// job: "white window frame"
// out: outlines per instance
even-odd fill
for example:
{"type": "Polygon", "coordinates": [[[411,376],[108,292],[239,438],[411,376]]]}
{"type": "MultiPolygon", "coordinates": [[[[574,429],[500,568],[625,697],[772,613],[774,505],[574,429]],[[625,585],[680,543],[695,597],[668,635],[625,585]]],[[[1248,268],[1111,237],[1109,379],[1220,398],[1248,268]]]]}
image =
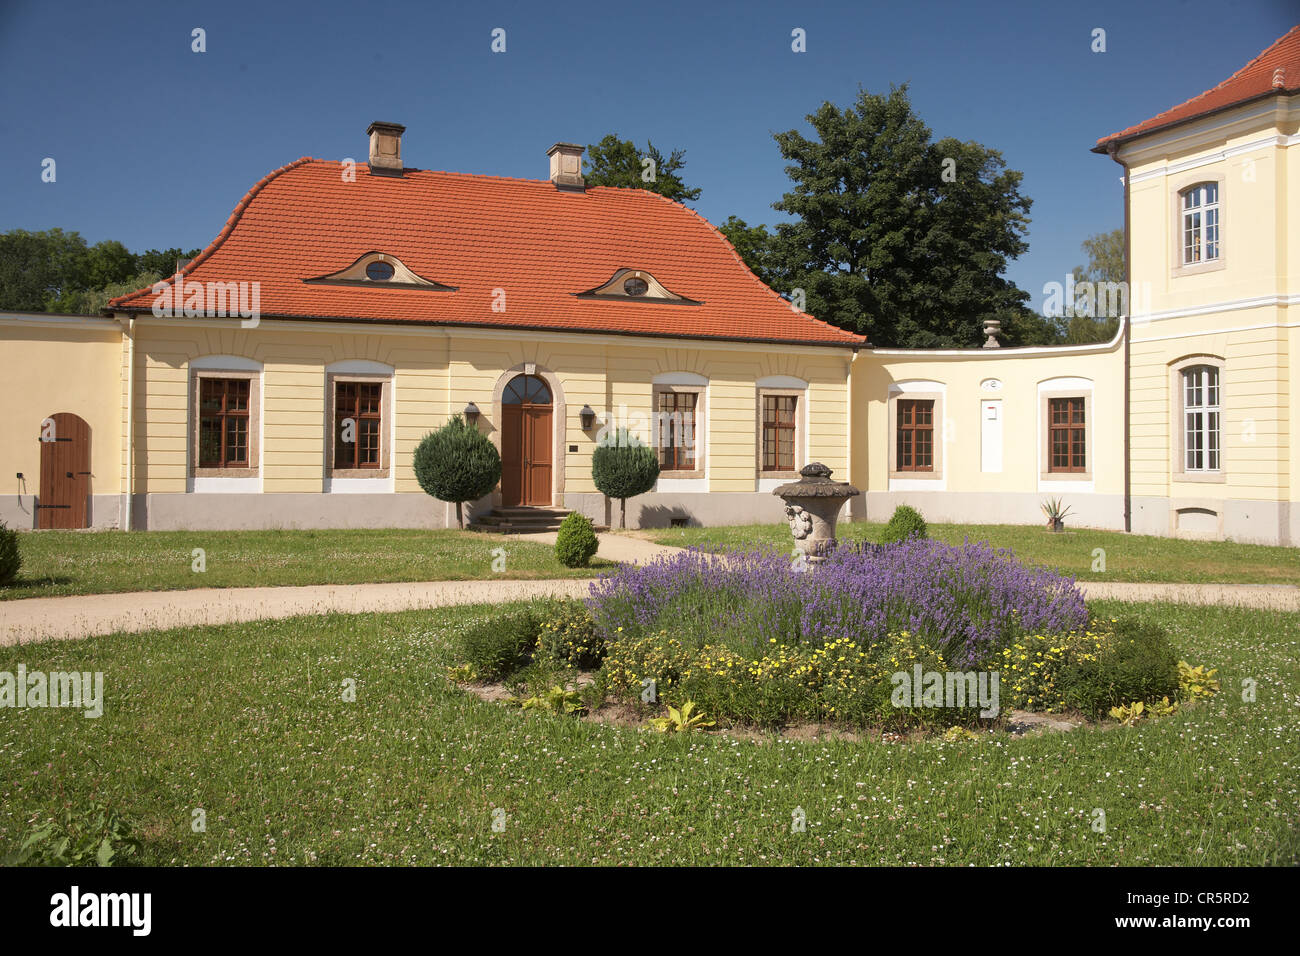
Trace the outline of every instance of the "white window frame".
{"type": "Polygon", "coordinates": [[[1223,472],[1223,439],[1222,370],[1217,364],[1196,364],[1181,369],[1179,373],[1182,440],[1182,472],[1191,475],[1215,475],[1223,472]],[[1193,464],[1193,455],[1200,455],[1200,464],[1193,464]],[[1199,416],[1199,422],[1194,428],[1192,422],[1193,416],[1199,416]]]}
{"type": "Polygon", "coordinates": [[[1222,222],[1220,184],[1213,180],[1200,182],[1179,191],[1179,255],[1182,266],[1194,266],[1218,261],[1222,254],[1222,222]],[[1208,190],[1213,190],[1214,196],[1213,201],[1208,200],[1208,190]],[[1212,228],[1215,233],[1212,241],[1207,234],[1212,228]],[[1196,205],[1189,206],[1188,202],[1194,198],[1198,200],[1196,205]],[[1199,215],[1199,222],[1193,226],[1191,220],[1199,215]],[[1213,225],[1207,221],[1213,216],[1213,225]],[[1206,254],[1212,249],[1213,254],[1206,254]]]}

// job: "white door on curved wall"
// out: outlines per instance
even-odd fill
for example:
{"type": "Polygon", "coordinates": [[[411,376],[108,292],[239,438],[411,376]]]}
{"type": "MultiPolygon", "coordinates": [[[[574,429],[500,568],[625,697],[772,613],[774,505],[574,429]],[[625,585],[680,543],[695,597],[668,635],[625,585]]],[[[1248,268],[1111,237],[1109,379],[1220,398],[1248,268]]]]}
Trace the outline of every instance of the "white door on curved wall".
{"type": "Polygon", "coordinates": [[[1003,435],[1002,400],[983,400],[981,404],[981,472],[1002,472],[1003,435]]]}

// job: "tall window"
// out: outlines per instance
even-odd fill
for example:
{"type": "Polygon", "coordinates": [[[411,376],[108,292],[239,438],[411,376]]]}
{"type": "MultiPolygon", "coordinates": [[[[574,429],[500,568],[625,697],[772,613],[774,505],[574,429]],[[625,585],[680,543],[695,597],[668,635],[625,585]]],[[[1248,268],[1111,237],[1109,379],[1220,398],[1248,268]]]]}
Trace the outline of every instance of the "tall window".
{"type": "Polygon", "coordinates": [[[1220,423],[1221,415],[1219,369],[1213,366],[1195,366],[1182,371],[1183,389],[1185,471],[1211,472],[1220,470],[1220,423]]]}
{"type": "Polygon", "coordinates": [[[695,419],[698,396],[696,392],[681,392],[661,391],[658,393],[656,427],[660,466],[662,471],[693,471],[697,468],[696,427],[695,419]]]}
{"type": "Polygon", "coordinates": [[[381,468],[382,398],[382,382],[335,381],[335,434],[334,469],[354,469],[381,468]]]}
{"type": "Polygon", "coordinates": [[[1182,263],[1188,265],[1214,260],[1219,257],[1219,233],[1220,211],[1217,183],[1204,183],[1192,187],[1182,192],[1182,263]]]}
{"type": "Polygon", "coordinates": [[[223,379],[203,377],[199,383],[199,468],[247,468],[249,464],[249,408],[250,380],[245,378],[237,379],[223,379]]]}
{"type": "Polygon", "coordinates": [[[795,460],[797,396],[787,395],[764,395],[762,402],[763,413],[762,428],[762,471],[795,471],[795,460]]]}
{"type": "Polygon", "coordinates": [[[1081,397],[1049,398],[1049,472],[1086,472],[1086,438],[1085,399],[1081,397]]]}
{"type": "Polygon", "coordinates": [[[897,404],[896,467],[898,471],[934,471],[933,421],[934,400],[898,399],[897,404]]]}

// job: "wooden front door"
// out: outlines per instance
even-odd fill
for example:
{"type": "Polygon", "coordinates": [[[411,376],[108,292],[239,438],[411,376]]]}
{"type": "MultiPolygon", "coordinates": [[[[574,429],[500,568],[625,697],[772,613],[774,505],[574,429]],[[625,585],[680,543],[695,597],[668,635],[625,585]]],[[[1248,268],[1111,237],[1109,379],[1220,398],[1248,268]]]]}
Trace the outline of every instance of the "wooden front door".
{"type": "Polygon", "coordinates": [[[72,413],[57,413],[42,421],[39,437],[41,444],[41,472],[37,519],[37,527],[43,529],[73,529],[87,527],[87,506],[90,484],[90,428],[83,419],[72,413]]]}
{"type": "Polygon", "coordinates": [[[503,393],[501,438],[502,470],[502,502],[504,506],[548,506],[552,504],[552,473],[553,461],[551,393],[545,382],[535,376],[519,375],[509,383],[503,393]]]}

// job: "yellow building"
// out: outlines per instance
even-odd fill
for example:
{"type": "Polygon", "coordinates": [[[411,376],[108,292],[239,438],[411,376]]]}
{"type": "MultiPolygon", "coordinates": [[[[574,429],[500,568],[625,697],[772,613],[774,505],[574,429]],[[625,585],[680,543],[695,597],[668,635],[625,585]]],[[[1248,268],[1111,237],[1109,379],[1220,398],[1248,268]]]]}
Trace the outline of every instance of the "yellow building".
{"type": "Polygon", "coordinates": [[[886,350],[795,310],[752,275],[719,232],[690,210],[646,191],[585,186],[579,147],[561,143],[549,150],[549,179],[520,180],[414,170],[402,164],[400,125],[371,124],[369,165],[302,159],[274,171],[248,191],[217,238],[172,280],[114,301],[105,317],[0,314],[0,348],[14,406],[0,424],[0,457],[13,488],[0,498],[0,520],[17,527],[191,528],[449,526],[455,510],[422,493],[411,468],[420,437],[460,413],[494,440],[504,460],[500,487],[470,510],[477,522],[552,524],[560,510],[581,510],[605,525],[617,517],[591,482],[591,452],[610,430],[627,428],[658,448],[662,471],[655,490],[628,503],[629,526],[780,521],[782,504],[769,492],[815,460],[862,488],[850,515],[879,521],[905,501],[937,521],[1035,523],[1045,498],[1062,498],[1077,524],[1122,530],[1291,544],[1300,532],[1293,481],[1299,452],[1290,360],[1300,325],[1288,319],[1300,273],[1300,26],[1214,90],[1098,143],[1125,177],[1130,309],[1111,343],[1047,348],[957,350],[886,350]]]}

